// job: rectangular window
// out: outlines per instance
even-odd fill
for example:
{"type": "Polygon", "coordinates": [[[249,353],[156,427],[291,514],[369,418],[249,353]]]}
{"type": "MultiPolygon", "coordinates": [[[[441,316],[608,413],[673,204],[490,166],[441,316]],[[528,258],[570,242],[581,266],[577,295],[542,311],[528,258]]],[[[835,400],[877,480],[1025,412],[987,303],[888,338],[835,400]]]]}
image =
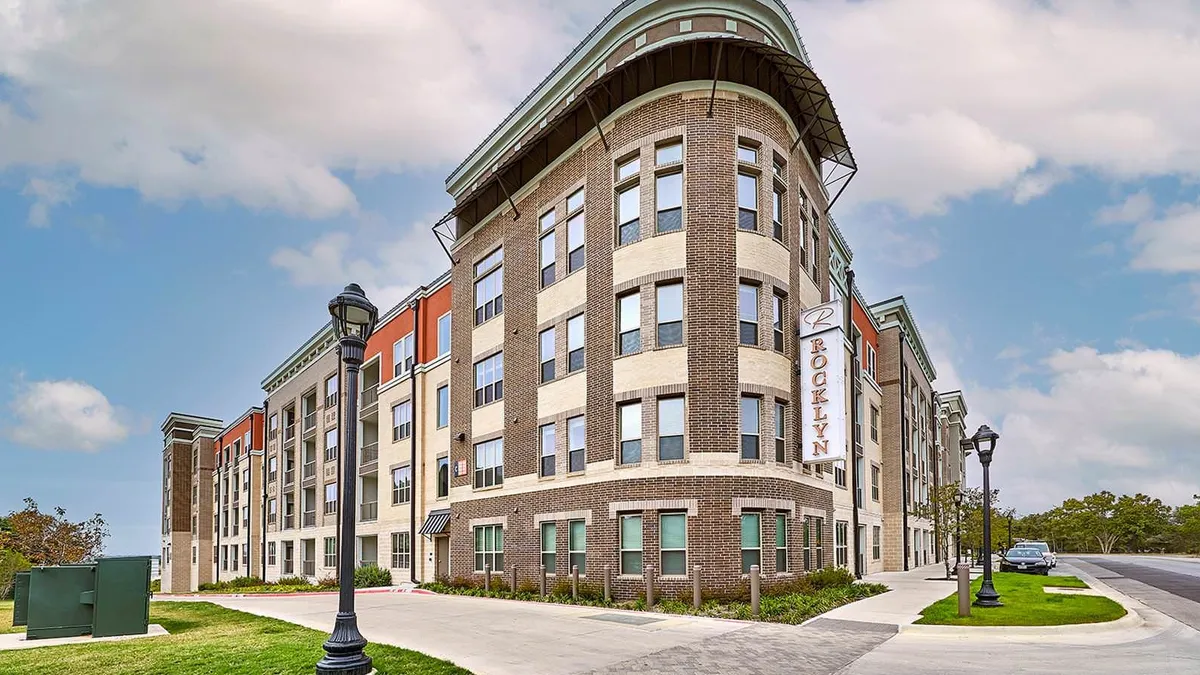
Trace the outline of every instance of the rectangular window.
{"type": "Polygon", "coordinates": [[[580,575],[586,575],[586,524],[584,520],[573,520],[568,522],[568,539],[569,565],[573,568],[577,567],[580,575]]]}
{"type": "Polygon", "coordinates": [[[617,239],[618,245],[632,244],[640,239],[640,185],[634,185],[618,193],[617,197],[618,205],[618,235],[617,239]]]}
{"type": "Polygon", "coordinates": [[[412,482],[412,471],[410,466],[405,466],[392,469],[392,505],[407,503],[411,500],[412,482]]]}
{"type": "Polygon", "coordinates": [[[551,210],[542,215],[539,219],[539,232],[543,233],[553,229],[556,222],[556,213],[552,208],[551,210]]]}
{"type": "Polygon", "coordinates": [[[541,476],[545,477],[554,475],[556,471],[555,463],[556,459],[556,432],[555,425],[552,423],[539,427],[540,461],[541,476]]]}
{"type": "Polygon", "coordinates": [[[872,560],[879,560],[881,556],[881,526],[872,526],[872,560]]]}
{"type": "Polygon", "coordinates": [[[618,353],[623,355],[636,353],[640,352],[640,292],[634,292],[620,297],[618,301],[618,353]]]}
{"type": "Polygon", "coordinates": [[[656,289],[657,343],[659,347],[675,346],[683,344],[683,283],[678,283],[659,285],[656,289]]]}
{"type": "Polygon", "coordinates": [[[572,373],[581,370],[585,367],[585,323],[584,314],[580,314],[568,319],[567,326],[568,372],[572,373]]]}
{"type": "Polygon", "coordinates": [[[775,351],[783,353],[784,349],[784,340],[785,332],[784,328],[786,321],[786,297],[776,293],[772,295],[772,316],[773,338],[773,347],[775,351]]]}
{"type": "Polygon", "coordinates": [[[555,280],[555,233],[551,231],[540,238],[539,243],[540,283],[543,288],[552,284],[555,280]]]}
{"type": "Polygon", "coordinates": [[[642,426],[641,403],[635,402],[619,406],[620,444],[620,458],[622,464],[635,464],[641,462],[641,448],[642,426]]]}
{"type": "Polygon", "coordinates": [[[835,521],[835,564],[839,567],[848,567],[848,523],[844,521],[835,521]]]}
{"type": "Polygon", "coordinates": [[[335,537],[326,537],[324,540],[324,567],[329,568],[337,568],[337,541],[335,537]]]}
{"type": "Polygon", "coordinates": [[[275,497],[268,500],[268,512],[267,516],[268,524],[275,524],[277,520],[277,501],[275,497]]]}
{"type": "Polygon", "coordinates": [[[759,297],[759,287],[751,284],[741,283],[738,289],[739,335],[740,344],[754,346],[758,345],[759,297]]]}
{"type": "Polygon", "coordinates": [[[503,394],[503,353],[501,352],[475,363],[475,406],[480,407],[501,399],[503,394]]]}
{"type": "Polygon", "coordinates": [[[774,238],[780,242],[784,241],[783,209],[784,195],[778,188],[773,191],[772,207],[773,215],[773,228],[772,233],[774,238]]]}
{"type": "Polygon", "coordinates": [[[395,532],[391,534],[391,568],[408,569],[411,565],[411,561],[410,532],[395,532]]]}
{"type": "Polygon", "coordinates": [[[568,214],[573,213],[584,206],[585,198],[585,188],[580,188],[568,196],[566,202],[566,209],[568,214]]]}
{"type": "Polygon", "coordinates": [[[871,469],[871,494],[872,500],[878,502],[880,499],[880,468],[878,465],[872,464],[871,469]]]}
{"type": "Polygon", "coordinates": [[[775,417],[774,421],[775,437],[775,461],[779,463],[787,463],[785,435],[786,421],[786,403],[775,401],[775,417]]]}
{"type": "Polygon", "coordinates": [[[480,324],[502,313],[503,309],[503,248],[499,248],[479,262],[475,264],[474,270],[475,276],[475,324],[480,324]]]}
{"type": "Polygon", "coordinates": [[[683,576],[687,574],[687,518],[686,513],[662,513],[660,517],[660,567],[662,575],[672,575],[683,576]]]}
{"type": "Polygon", "coordinates": [[[448,456],[437,457],[436,494],[437,498],[443,498],[448,497],[450,485],[449,458],[448,456]]]}
{"type": "Polygon", "coordinates": [[[545,569],[547,573],[552,575],[556,573],[556,548],[557,530],[555,522],[543,522],[540,527],[541,541],[541,564],[545,569]]]}
{"type": "Polygon", "coordinates": [[[682,460],[684,455],[684,430],[685,400],[682,396],[673,398],[659,398],[658,403],[658,461],[673,460],[682,460]]]}
{"type": "Polygon", "coordinates": [[[489,487],[503,484],[503,439],[501,438],[475,444],[474,487],[479,488],[489,487]]]}
{"type": "Polygon", "coordinates": [[[856,492],[855,496],[856,506],[861,509],[864,505],[864,460],[862,456],[856,456],[854,460],[855,482],[854,480],[856,492]]]}
{"type": "Polygon", "coordinates": [[[437,401],[436,420],[437,428],[443,428],[448,426],[449,410],[448,385],[444,385],[437,388],[437,401]]]}
{"type": "Polygon", "coordinates": [[[504,571],[503,555],[504,541],[503,530],[500,525],[477,526],[474,531],[475,541],[475,572],[483,572],[486,564],[490,571],[504,571]]]}
{"type": "Polygon", "coordinates": [[[737,225],[740,230],[757,231],[757,199],[758,181],[756,176],[739,172],[737,179],[738,220],[737,225]]]}
{"type": "Polygon", "coordinates": [[[277,547],[276,542],[268,542],[267,549],[267,564],[274,567],[277,563],[277,547]]]}
{"type": "Polygon", "coordinates": [[[760,458],[759,446],[760,424],[760,412],[761,398],[748,396],[742,396],[740,405],[741,431],[741,459],[756,460],[760,458]]]}
{"type": "Polygon", "coordinates": [[[326,431],[325,436],[325,451],[324,453],[325,461],[333,461],[337,459],[338,449],[338,429],[331,429],[326,431]]]}
{"type": "Polygon", "coordinates": [[[642,529],[642,515],[623,515],[620,519],[620,575],[641,575],[643,570],[642,563],[643,534],[642,529]]]}
{"type": "Polygon", "coordinates": [[[668,144],[657,146],[655,156],[655,162],[657,166],[660,166],[682,162],[683,156],[683,147],[681,142],[676,141],[668,144]]]}
{"type": "Polygon", "coordinates": [[[401,377],[411,372],[414,361],[414,335],[410,333],[394,343],[393,348],[393,373],[395,377],[401,377]]]}
{"type": "Polygon", "coordinates": [[[616,173],[616,180],[619,182],[637,175],[640,171],[640,157],[635,156],[617,165],[616,173]]]}
{"type": "Polygon", "coordinates": [[[393,441],[397,441],[405,439],[411,436],[412,428],[412,408],[411,401],[405,401],[392,407],[392,437],[393,441]]]}
{"type": "Polygon", "coordinates": [[[878,443],[879,422],[880,412],[878,407],[872,404],[870,408],[870,430],[871,440],[878,443]]]}
{"type": "Polygon", "coordinates": [[[277,480],[278,462],[278,457],[271,457],[268,461],[268,482],[273,482],[277,480]]]}
{"type": "Polygon", "coordinates": [[[450,311],[438,318],[437,333],[438,357],[444,356],[450,352],[451,348],[451,330],[452,316],[450,311]]]}
{"type": "Polygon", "coordinates": [[[325,487],[324,514],[328,514],[337,513],[338,499],[337,483],[327,483],[325,487]]]}
{"type": "Polygon", "coordinates": [[[846,471],[843,466],[835,465],[834,468],[834,481],[836,485],[842,488],[845,488],[847,484],[846,475],[846,471]]]}
{"type": "Polygon", "coordinates": [[[775,554],[776,573],[786,573],[788,570],[788,564],[787,547],[788,543],[787,522],[787,517],[785,513],[776,513],[775,545],[776,550],[775,554]]]}
{"type": "Polygon", "coordinates": [[[586,467],[586,452],[585,448],[586,438],[585,416],[579,416],[567,419],[568,443],[568,472],[572,473],[584,471],[586,467]]]}
{"type": "Polygon", "coordinates": [[[567,219],[567,228],[568,268],[568,274],[583,268],[586,264],[585,249],[585,214],[581,212],[567,219]]]}
{"type": "Polygon", "coordinates": [[[657,176],[655,181],[656,201],[656,232],[661,233],[674,232],[682,229],[682,220],[683,176],[681,172],[657,176]]]}
{"type": "Polygon", "coordinates": [[[551,381],[555,378],[555,352],[556,330],[552,327],[539,332],[539,346],[540,380],[543,383],[551,381]]]}
{"type": "Polygon", "coordinates": [[[786,182],[787,178],[786,173],[786,165],[776,158],[772,162],[772,170],[774,175],[781,180],[786,182]]]}
{"type": "Polygon", "coordinates": [[[741,518],[741,561],[742,573],[747,574],[751,571],[751,567],[755,565],[761,565],[761,517],[759,513],[742,513],[741,518]]]}
{"type": "Polygon", "coordinates": [[[872,380],[876,380],[876,353],[874,348],[869,343],[864,347],[866,348],[867,362],[867,374],[872,380]]]}
{"type": "Polygon", "coordinates": [[[338,402],[338,379],[337,374],[328,378],[325,382],[325,408],[332,408],[336,406],[338,402]]]}
{"type": "Polygon", "coordinates": [[[737,161],[756,165],[758,157],[758,149],[749,145],[739,144],[737,148],[737,161]]]}

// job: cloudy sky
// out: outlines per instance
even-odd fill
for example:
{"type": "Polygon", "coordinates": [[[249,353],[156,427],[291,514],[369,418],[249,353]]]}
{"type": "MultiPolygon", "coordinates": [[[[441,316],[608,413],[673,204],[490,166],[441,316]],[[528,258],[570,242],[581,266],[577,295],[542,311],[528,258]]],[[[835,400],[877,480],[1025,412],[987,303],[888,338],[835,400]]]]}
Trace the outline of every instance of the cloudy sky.
{"type": "MultiPolygon", "coordinates": [[[[171,409],[231,419],[262,399],[259,380],[323,322],[323,303],[349,279],[359,280],[383,306],[444,269],[445,261],[427,226],[449,208],[443,178],[598,20],[615,0],[356,0],[352,2],[261,0],[17,0],[0,5],[0,286],[7,291],[0,360],[0,512],[16,508],[26,494],[82,518],[99,510],[111,519],[115,554],[158,550],[160,422],[171,409]]],[[[988,421],[1002,433],[993,472],[1006,502],[1028,512],[1088,490],[1144,491],[1178,504],[1200,491],[1200,88],[1200,3],[1192,1],[1058,0],[790,0],[790,5],[818,73],[830,89],[861,169],[834,212],[853,249],[860,285],[872,300],[905,294],[938,367],[938,388],[966,390],[973,425],[988,421]]]]}

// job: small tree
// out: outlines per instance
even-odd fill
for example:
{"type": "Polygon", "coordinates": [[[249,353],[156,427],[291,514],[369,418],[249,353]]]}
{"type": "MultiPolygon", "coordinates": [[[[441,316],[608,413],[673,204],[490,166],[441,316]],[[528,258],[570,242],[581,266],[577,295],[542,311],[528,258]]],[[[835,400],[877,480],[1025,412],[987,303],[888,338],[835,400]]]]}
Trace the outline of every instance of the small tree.
{"type": "Polygon", "coordinates": [[[56,565],[78,563],[97,558],[103,551],[105,538],[109,535],[106,521],[98,513],[88,520],[77,522],[67,520],[65,510],[58,506],[52,514],[40,511],[37,503],[31,498],[25,498],[25,509],[10,513],[7,519],[8,529],[0,531],[0,547],[18,552],[33,565],[56,565]]]}
{"type": "Polygon", "coordinates": [[[952,576],[952,569],[948,558],[951,538],[955,533],[960,514],[959,507],[956,498],[960,488],[960,484],[956,482],[950,484],[937,486],[930,490],[928,502],[919,506],[917,510],[917,517],[929,519],[933,523],[934,531],[935,545],[940,552],[945,566],[946,579],[952,576]]]}
{"type": "Polygon", "coordinates": [[[17,573],[28,570],[32,567],[28,560],[18,552],[10,549],[0,549],[0,600],[10,597],[17,573]]]}

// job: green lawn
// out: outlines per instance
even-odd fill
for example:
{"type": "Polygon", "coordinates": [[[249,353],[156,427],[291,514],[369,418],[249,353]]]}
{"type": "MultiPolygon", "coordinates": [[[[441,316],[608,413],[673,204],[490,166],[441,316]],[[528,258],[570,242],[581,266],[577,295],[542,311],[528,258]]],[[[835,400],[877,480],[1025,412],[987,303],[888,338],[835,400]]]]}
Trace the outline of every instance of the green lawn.
{"type": "MultiPolygon", "coordinates": [[[[0,657],[0,674],[13,675],[43,672],[51,664],[56,675],[93,675],[97,673],[121,673],[125,675],[143,675],[310,674],[323,653],[321,646],[328,634],[284,622],[227,609],[203,602],[156,602],[151,604],[151,622],[160,624],[172,634],[167,636],[116,642],[51,647],[5,652],[0,657]]],[[[446,662],[415,652],[390,646],[371,644],[366,649],[380,675],[412,674],[421,675],[471,675],[467,671],[446,662]]],[[[11,620],[12,602],[0,604],[0,633],[11,620]]]]}
{"type": "MultiPolygon", "coordinates": [[[[1087,588],[1086,584],[1074,576],[1047,577],[1014,573],[994,573],[993,582],[1004,606],[997,608],[971,607],[971,617],[961,618],[957,616],[957,599],[956,592],[926,608],[917,624],[981,626],[1045,626],[1104,622],[1117,619],[1125,615],[1126,611],[1122,606],[1107,597],[1084,595],[1070,595],[1044,592],[1043,586],[1081,588],[1087,588]]],[[[981,583],[981,578],[972,582],[972,600],[981,583]]]]}
{"type": "Polygon", "coordinates": [[[0,634],[24,632],[24,627],[12,627],[13,600],[0,600],[0,634]]]}

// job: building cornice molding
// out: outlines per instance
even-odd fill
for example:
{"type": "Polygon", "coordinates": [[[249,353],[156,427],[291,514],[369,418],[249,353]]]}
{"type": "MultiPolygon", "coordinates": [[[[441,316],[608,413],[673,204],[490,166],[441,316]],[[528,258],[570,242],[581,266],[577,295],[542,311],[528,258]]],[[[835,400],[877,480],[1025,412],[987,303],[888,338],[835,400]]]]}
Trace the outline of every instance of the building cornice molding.
{"type": "Polygon", "coordinates": [[[899,327],[904,334],[908,336],[908,342],[912,348],[918,362],[928,381],[932,384],[936,379],[936,372],[911,310],[904,296],[898,296],[870,306],[869,311],[874,314],[880,323],[881,329],[885,330],[892,327],[899,327]],[[897,318],[893,320],[886,317],[894,313],[897,318]]]}

